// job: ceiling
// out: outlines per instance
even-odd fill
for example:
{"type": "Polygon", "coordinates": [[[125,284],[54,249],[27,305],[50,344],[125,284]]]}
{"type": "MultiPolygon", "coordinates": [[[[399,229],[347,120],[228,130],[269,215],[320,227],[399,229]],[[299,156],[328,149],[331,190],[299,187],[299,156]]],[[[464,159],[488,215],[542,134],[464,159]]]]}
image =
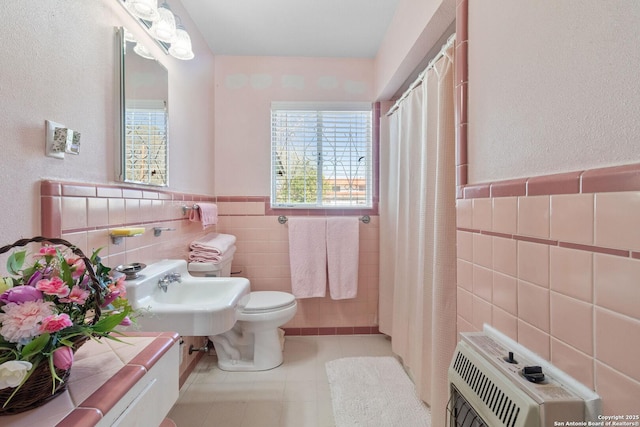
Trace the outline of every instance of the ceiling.
{"type": "Polygon", "coordinates": [[[399,0],[208,0],[180,0],[183,5],[207,42],[212,52],[216,55],[334,57],[374,58],[397,7],[399,0]]]}

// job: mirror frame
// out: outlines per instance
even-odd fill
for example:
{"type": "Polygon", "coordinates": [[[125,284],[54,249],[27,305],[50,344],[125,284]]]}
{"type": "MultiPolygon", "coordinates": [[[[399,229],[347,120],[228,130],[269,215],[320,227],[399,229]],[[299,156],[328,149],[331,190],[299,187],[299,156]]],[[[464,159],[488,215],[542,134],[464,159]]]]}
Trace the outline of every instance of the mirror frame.
{"type": "MultiPolygon", "coordinates": [[[[157,183],[134,180],[127,177],[126,160],[125,156],[127,143],[126,130],[126,60],[127,42],[124,35],[125,27],[116,27],[116,44],[118,53],[119,67],[119,90],[118,94],[119,104],[119,143],[116,144],[117,148],[116,158],[118,159],[116,175],[118,181],[126,183],[158,187],[169,187],[169,144],[168,131],[169,129],[168,122],[165,128],[165,164],[166,168],[165,172],[165,180],[161,183],[157,183]]],[[[161,67],[167,72],[168,79],[168,70],[156,59],[153,60],[161,67]]],[[[168,110],[168,99],[167,101],[167,112],[168,110]]]]}

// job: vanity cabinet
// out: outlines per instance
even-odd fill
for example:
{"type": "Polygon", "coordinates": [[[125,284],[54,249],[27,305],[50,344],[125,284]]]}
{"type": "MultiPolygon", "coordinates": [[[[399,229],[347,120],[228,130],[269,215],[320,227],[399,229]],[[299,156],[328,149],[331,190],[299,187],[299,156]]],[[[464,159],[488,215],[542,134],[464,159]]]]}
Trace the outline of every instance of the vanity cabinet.
{"type": "Polygon", "coordinates": [[[179,344],[174,344],[125,395],[116,404],[111,410],[107,412],[96,426],[103,427],[136,427],[159,426],[178,398],[179,388],[178,384],[179,374],[179,344]]]}
{"type": "Polygon", "coordinates": [[[103,427],[110,426],[129,427],[136,426],[145,427],[160,426],[179,396],[179,336],[175,333],[126,332],[127,337],[121,338],[122,342],[103,339],[99,342],[89,341],[77,351],[66,391],[42,406],[19,414],[0,417],[0,425],[10,427],[52,426],[63,427],[103,427]]]}

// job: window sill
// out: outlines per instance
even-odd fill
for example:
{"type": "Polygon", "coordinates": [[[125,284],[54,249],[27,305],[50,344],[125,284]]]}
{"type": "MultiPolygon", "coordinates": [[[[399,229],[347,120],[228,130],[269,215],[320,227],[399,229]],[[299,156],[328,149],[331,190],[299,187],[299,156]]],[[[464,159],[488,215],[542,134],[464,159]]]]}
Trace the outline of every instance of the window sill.
{"type": "Polygon", "coordinates": [[[336,216],[359,215],[363,215],[378,216],[378,204],[374,203],[373,207],[365,208],[304,208],[284,207],[268,206],[265,210],[265,215],[279,216],[280,215],[305,216],[336,216]]]}

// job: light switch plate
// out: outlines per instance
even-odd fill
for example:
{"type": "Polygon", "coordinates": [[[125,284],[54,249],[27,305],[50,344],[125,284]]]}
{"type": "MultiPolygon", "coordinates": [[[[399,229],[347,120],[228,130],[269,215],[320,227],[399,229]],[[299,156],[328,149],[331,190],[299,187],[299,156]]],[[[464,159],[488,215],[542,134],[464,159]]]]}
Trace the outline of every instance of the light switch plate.
{"type": "Polygon", "coordinates": [[[60,159],[64,159],[64,151],[59,152],[54,150],[54,134],[56,128],[65,128],[65,126],[61,124],[48,120],[46,122],[45,154],[47,156],[60,159]]]}

